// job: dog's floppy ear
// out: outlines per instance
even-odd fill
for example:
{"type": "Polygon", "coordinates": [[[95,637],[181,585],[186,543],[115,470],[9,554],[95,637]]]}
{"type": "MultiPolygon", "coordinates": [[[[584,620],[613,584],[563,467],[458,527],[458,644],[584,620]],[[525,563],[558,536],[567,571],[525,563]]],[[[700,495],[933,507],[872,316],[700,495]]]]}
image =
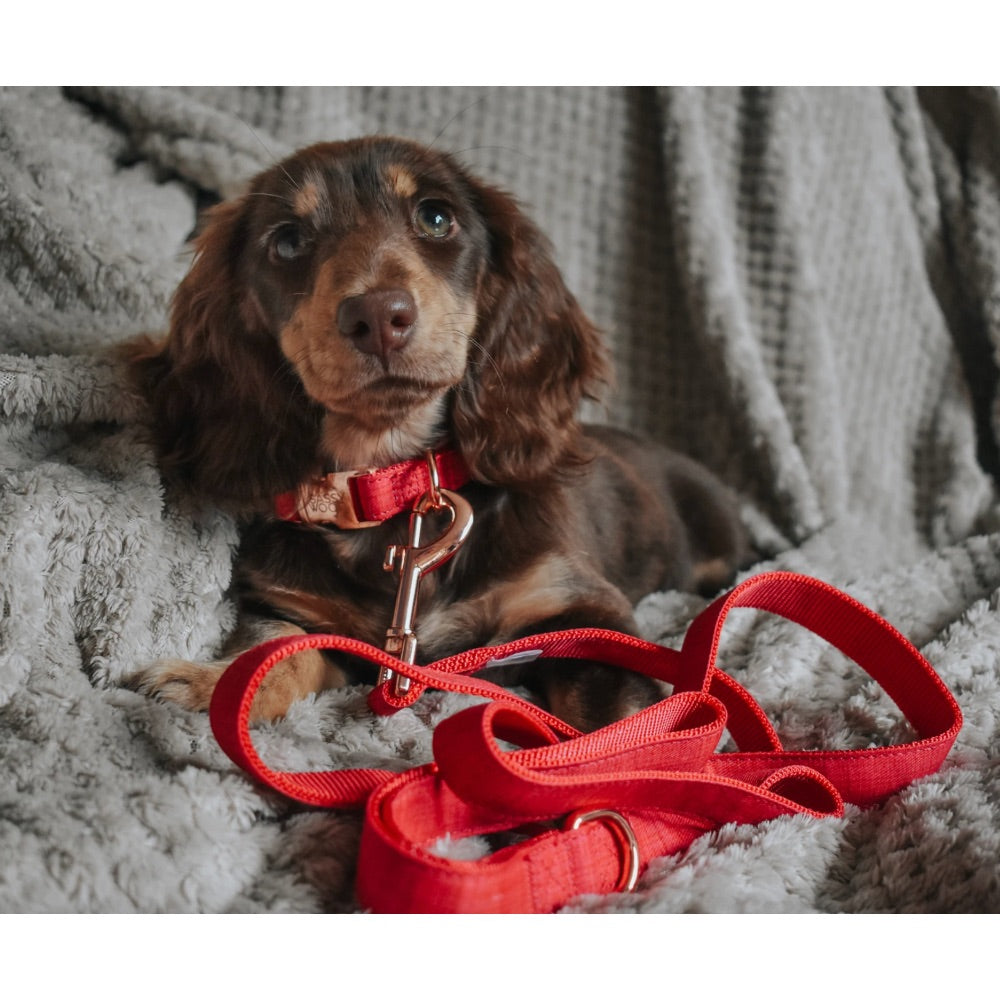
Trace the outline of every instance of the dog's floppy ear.
{"type": "Polygon", "coordinates": [[[574,445],[578,437],[577,409],[583,397],[596,399],[601,388],[610,380],[610,368],[601,337],[566,286],[554,262],[549,241],[521,211],[512,197],[492,187],[477,187],[478,208],[488,228],[492,252],[479,292],[478,320],[466,376],[455,397],[453,419],[456,440],[475,478],[488,483],[526,487],[547,475],[555,466],[579,461],[574,445]]]}
{"type": "Polygon", "coordinates": [[[319,418],[281,353],[274,335],[266,328],[252,288],[239,276],[239,262],[246,236],[244,231],[245,201],[239,198],[211,208],[201,234],[196,238],[194,263],[174,295],[169,335],[161,342],[136,342],[127,358],[152,411],[154,436],[164,475],[234,509],[253,509],[269,503],[275,494],[295,487],[307,472],[316,447],[319,418]]]}

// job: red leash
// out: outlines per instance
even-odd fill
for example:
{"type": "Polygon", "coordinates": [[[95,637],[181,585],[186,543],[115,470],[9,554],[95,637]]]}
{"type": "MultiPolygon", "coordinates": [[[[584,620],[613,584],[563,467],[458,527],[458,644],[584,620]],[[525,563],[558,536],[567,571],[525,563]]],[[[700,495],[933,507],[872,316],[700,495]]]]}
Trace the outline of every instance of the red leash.
{"type": "Polygon", "coordinates": [[[962,725],[958,704],[924,657],[884,619],[837,589],[809,577],[781,572],[754,576],[717,599],[693,621],[679,652],[605,629],[580,629],[529,637],[502,646],[472,650],[425,667],[415,667],[369,645],[342,636],[312,635],[271,640],[239,657],[219,681],[210,708],[213,731],[227,755],[261,782],[308,805],[338,808],[365,806],[365,821],[358,863],[357,896],[363,907],[379,912],[552,912],[577,895],[630,889],[649,860],[681,850],[705,833],[727,823],[755,823],[796,812],[819,817],[842,815],[844,801],[871,805],[941,766],[962,725]],[[306,648],[342,650],[411,680],[406,694],[396,695],[388,682],[372,690],[372,710],[384,715],[414,702],[426,686],[481,696],[489,700],[441,721],[433,736],[434,762],[401,774],[378,770],[279,772],[268,768],[253,747],[248,724],[250,705],[264,675],[285,657],[306,648]],[[740,606],[769,611],[808,628],[852,658],[887,691],[916,731],[913,742],[856,751],[786,751],[757,702],[715,664],[721,631],[729,611],[740,606]],[[494,684],[466,675],[491,661],[515,655],[523,657],[575,657],[608,663],[670,682],[673,694],[636,715],[586,735],[494,684]],[[529,835],[479,861],[455,860],[433,853],[437,842],[512,830],[529,835]],[[739,748],[730,754],[714,752],[726,728],[739,748]],[[502,751],[497,739],[521,748],[502,751]]]}

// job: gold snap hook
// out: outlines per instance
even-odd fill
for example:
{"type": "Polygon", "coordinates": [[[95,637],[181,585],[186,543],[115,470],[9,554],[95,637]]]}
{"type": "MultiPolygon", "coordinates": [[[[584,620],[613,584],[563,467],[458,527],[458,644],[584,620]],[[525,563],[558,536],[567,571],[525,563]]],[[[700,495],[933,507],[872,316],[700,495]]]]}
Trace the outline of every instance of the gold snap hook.
{"type": "MultiPolygon", "coordinates": [[[[405,663],[412,664],[416,661],[417,638],[415,629],[419,584],[424,575],[436,569],[453,556],[465,541],[473,522],[472,506],[462,496],[437,485],[435,500],[433,488],[417,500],[411,513],[408,545],[391,545],[386,553],[384,569],[399,571],[399,579],[393,616],[386,634],[385,650],[405,663]],[[425,544],[422,540],[423,519],[428,513],[447,510],[451,519],[440,535],[425,544]]],[[[393,671],[383,666],[376,682],[381,685],[395,676],[394,693],[398,696],[404,694],[410,687],[410,678],[395,675],[393,671]]],[[[432,487],[437,478],[432,477],[432,487]]]]}

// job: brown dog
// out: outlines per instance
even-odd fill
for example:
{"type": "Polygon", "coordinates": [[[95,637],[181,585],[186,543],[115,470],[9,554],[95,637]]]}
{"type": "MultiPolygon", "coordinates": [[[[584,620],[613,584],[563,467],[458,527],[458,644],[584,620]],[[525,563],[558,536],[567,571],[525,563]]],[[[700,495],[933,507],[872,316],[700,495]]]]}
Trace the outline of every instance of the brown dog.
{"type": "MultiPolygon", "coordinates": [[[[313,145],[255,178],[246,195],[211,209],[190,272],[177,291],[167,339],[131,345],[131,363],[151,406],[156,447],[166,477],[247,519],[235,575],[242,616],[236,633],[216,663],[161,662],[140,674],[138,685],[196,709],[205,709],[217,678],[233,656],[268,637],[305,631],[345,634],[383,646],[397,581],[382,568],[387,545],[406,543],[409,505],[429,483],[424,454],[435,451],[475,513],[470,539],[452,560],[424,579],[420,593],[419,662],[560,627],[597,626],[635,632],[631,606],[642,595],[665,587],[711,591],[726,583],[747,552],[729,492],[696,462],[617,431],[582,427],[575,414],[583,397],[595,397],[609,375],[601,339],[563,283],[545,239],[509,196],[471,177],[451,158],[409,142],[384,137],[313,145]],[[375,519],[342,503],[338,520],[316,522],[324,502],[316,484],[326,473],[386,468],[413,461],[400,474],[418,483],[375,519]],[[365,527],[342,526],[353,519],[378,521],[365,527]],[[275,516],[276,497],[292,519],[275,516]]],[[[647,705],[658,693],[642,678],[594,664],[560,663],[504,680],[538,684],[552,710],[580,728],[591,729],[647,705]]],[[[293,656],[270,675],[255,704],[256,717],[274,718],[307,693],[364,679],[357,665],[311,652],[293,656]]]]}

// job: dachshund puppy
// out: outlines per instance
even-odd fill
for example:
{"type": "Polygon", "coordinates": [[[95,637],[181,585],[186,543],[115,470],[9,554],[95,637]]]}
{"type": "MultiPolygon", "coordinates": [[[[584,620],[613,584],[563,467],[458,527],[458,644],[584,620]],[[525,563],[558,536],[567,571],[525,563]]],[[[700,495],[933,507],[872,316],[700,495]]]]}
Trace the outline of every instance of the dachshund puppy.
{"type": "MultiPolygon", "coordinates": [[[[206,709],[216,681],[233,657],[270,636],[331,631],[383,647],[394,604],[396,577],[382,568],[388,545],[406,544],[410,507],[431,483],[428,461],[435,461],[441,486],[452,487],[472,505],[475,520],[469,539],[455,557],[423,580],[419,597],[418,662],[553,629],[595,625],[635,633],[632,607],[639,596],[668,587],[712,592],[727,582],[747,552],[732,496],[697,462],[617,431],[583,427],[576,416],[582,398],[595,398],[610,374],[601,338],[563,283],[546,240],[508,195],[475,179],[448,156],[396,138],[367,138],[310,146],[255,178],[246,194],[210,209],[190,271],[176,292],[168,337],[131,344],[130,364],[151,409],[156,451],[166,479],[236,514],[246,522],[234,576],[242,618],[220,660],[207,664],[167,661],[145,669],[136,685],[195,709],[206,709]],[[392,502],[365,500],[358,488],[368,477],[392,502]]],[[[586,731],[645,707],[659,696],[654,684],[630,673],[595,664],[559,662],[501,680],[536,685],[552,711],[586,731]]],[[[353,663],[309,651],[290,658],[270,674],[253,707],[256,718],[276,718],[309,692],[372,679],[353,663]]]]}

